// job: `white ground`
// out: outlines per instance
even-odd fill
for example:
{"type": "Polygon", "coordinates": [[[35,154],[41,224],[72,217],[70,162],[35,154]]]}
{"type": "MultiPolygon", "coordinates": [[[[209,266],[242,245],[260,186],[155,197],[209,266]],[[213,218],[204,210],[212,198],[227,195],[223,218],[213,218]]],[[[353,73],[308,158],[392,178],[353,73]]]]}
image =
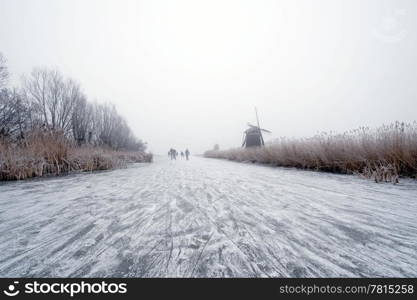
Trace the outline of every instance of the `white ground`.
{"type": "Polygon", "coordinates": [[[79,174],[64,177],[0,184],[0,277],[42,276],[47,277],[79,276],[84,277],[253,277],[277,276],[281,277],[362,276],[417,277],[417,181],[403,180],[400,185],[379,184],[356,177],[260,166],[193,157],[191,161],[172,161],[158,156],[153,164],[137,164],[127,169],[91,174],[79,174]]]}

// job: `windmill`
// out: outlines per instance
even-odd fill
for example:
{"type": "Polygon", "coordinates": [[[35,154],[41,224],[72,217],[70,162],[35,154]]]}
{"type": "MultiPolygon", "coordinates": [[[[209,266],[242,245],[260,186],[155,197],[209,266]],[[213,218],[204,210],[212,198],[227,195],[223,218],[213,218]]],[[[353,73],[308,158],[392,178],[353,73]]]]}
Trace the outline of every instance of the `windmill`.
{"type": "Polygon", "coordinates": [[[264,146],[264,141],[263,137],[262,132],[271,133],[269,130],[263,129],[260,126],[258,114],[257,110],[255,107],[255,111],[257,122],[257,126],[248,123],[249,128],[244,132],[244,137],[242,145],[242,147],[248,148],[251,147],[255,147],[264,146]]]}

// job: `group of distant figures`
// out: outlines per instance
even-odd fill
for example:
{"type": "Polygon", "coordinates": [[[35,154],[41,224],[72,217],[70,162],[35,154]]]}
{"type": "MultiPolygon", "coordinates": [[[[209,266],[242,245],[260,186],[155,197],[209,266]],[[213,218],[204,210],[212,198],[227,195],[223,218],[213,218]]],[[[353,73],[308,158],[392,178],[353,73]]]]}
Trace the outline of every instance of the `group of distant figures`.
{"type": "MultiPolygon", "coordinates": [[[[176,160],[179,153],[178,151],[172,148],[171,148],[168,153],[168,155],[171,159],[172,160],[176,160]]],[[[184,157],[185,155],[186,160],[189,160],[190,152],[187,148],[185,151],[180,153],[182,160],[184,157]]]]}

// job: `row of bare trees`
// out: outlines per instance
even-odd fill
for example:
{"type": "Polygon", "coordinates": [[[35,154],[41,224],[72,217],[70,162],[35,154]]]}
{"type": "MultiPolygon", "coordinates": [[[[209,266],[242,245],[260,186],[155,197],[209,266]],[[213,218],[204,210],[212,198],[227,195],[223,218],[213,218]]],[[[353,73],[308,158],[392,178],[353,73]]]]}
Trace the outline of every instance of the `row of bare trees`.
{"type": "Polygon", "coordinates": [[[119,115],[114,105],[93,103],[89,102],[79,83],[72,79],[64,77],[58,70],[35,68],[30,75],[23,77],[21,88],[12,89],[7,87],[9,75],[5,59],[0,52],[0,137],[6,137],[17,140],[24,139],[26,133],[38,128],[45,130],[62,132],[66,137],[74,140],[78,145],[89,144],[108,147],[119,150],[145,151],[146,145],[135,137],[124,118],[119,115]]]}

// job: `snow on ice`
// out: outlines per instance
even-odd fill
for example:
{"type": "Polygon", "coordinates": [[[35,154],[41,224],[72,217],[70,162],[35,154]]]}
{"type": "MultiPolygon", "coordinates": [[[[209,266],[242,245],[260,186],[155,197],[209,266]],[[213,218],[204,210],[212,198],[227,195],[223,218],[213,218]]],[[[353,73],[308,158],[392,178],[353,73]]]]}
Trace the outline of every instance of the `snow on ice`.
{"type": "Polygon", "coordinates": [[[0,184],[0,277],[40,276],[45,277],[320,277],[361,277],[365,276],[404,277],[417,277],[417,182],[403,179],[399,185],[379,184],[352,176],[338,175],[238,163],[194,157],[190,161],[180,160],[173,162],[163,157],[157,157],[154,164],[136,164],[126,169],[90,174],[79,174],[55,178],[6,183],[0,184]]]}

